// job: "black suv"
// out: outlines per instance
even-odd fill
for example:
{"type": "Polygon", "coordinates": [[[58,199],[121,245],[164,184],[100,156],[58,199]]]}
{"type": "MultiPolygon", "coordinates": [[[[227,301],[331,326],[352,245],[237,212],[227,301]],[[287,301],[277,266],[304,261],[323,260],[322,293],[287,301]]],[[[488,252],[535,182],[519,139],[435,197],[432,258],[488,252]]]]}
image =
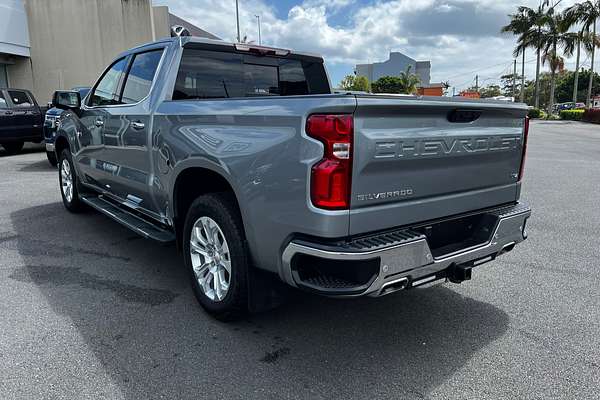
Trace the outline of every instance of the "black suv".
{"type": "Polygon", "coordinates": [[[0,143],[4,148],[8,154],[16,154],[21,151],[25,142],[29,142],[40,143],[43,139],[43,111],[39,106],[33,95],[27,90],[6,88],[6,89],[0,88],[0,143]]]}

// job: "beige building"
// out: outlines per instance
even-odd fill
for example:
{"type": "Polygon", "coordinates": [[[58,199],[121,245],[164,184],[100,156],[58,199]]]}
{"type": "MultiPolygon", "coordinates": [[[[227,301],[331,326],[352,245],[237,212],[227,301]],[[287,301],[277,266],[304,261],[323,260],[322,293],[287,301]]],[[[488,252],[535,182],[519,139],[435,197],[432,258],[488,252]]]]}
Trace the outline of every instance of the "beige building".
{"type": "Polygon", "coordinates": [[[121,52],[135,46],[170,35],[170,26],[183,25],[195,36],[219,38],[170,13],[167,6],[152,6],[150,0],[0,0],[0,25],[8,28],[0,30],[0,86],[30,89],[42,105],[49,100],[56,89],[66,89],[78,86],[91,86],[104,68],[121,52]]]}

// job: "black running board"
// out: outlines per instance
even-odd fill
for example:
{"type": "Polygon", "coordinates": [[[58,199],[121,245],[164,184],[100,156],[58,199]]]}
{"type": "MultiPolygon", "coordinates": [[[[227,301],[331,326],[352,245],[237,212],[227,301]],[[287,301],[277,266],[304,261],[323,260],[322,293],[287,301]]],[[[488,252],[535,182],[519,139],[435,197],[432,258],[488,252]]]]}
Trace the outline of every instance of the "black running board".
{"type": "Polygon", "coordinates": [[[81,196],[81,200],[86,204],[119,223],[135,232],[143,237],[165,243],[171,242],[175,241],[175,234],[170,231],[153,224],[104,199],[100,196],[81,196]]]}

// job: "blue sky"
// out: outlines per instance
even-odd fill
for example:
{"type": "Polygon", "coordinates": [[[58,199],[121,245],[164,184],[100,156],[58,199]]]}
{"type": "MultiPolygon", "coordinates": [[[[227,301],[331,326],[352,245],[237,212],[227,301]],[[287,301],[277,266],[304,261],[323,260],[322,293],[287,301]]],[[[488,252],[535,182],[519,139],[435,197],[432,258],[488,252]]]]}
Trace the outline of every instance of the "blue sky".
{"type": "MultiPolygon", "coordinates": [[[[499,33],[501,26],[507,23],[509,13],[514,12],[519,5],[537,6],[538,0],[286,0],[239,0],[241,32],[251,40],[257,40],[256,15],[260,15],[263,44],[316,53],[324,57],[333,83],[337,84],[345,75],[353,73],[355,64],[387,60],[390,51],[399,51],[417,60],[430,60],[432,64],[432,82],[448,81],[459,90],[473,85],[475,75],[479,75],[480,82],[484,85],[496,83],[501,75],[512,72],[514,37],[499,33]]],[[[168,5],[173,13],[226,40],[233,41],[236,35],[235,14],[235,0],[154,0],[154,4],[168,5]]],[[[535,55],[531,52],[526,55],[526,74],[528,78],[534,77],[535,55]]],[[[573,4],[576,0],[563,0],[561,6],[573,4]]],[[[589,58],[583,56],[583,65],[589,68],[589,58]]],[[[567,60],[566,66],[573,69],[574,60],[567,60]]]]}

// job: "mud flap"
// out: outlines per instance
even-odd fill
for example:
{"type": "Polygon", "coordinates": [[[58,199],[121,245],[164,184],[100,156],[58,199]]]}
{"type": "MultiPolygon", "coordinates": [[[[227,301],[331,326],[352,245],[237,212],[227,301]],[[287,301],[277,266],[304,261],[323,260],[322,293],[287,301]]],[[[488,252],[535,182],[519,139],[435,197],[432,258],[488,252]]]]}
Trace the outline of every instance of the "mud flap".
{"type": "Polygon", "coordinates": [[[248,308],[251,313],[259,313],[273,309],[284,303],[288,297],[290,291],[288,287],[278,278],[276,274],[252,267],[248,277],[248,308]]]}

